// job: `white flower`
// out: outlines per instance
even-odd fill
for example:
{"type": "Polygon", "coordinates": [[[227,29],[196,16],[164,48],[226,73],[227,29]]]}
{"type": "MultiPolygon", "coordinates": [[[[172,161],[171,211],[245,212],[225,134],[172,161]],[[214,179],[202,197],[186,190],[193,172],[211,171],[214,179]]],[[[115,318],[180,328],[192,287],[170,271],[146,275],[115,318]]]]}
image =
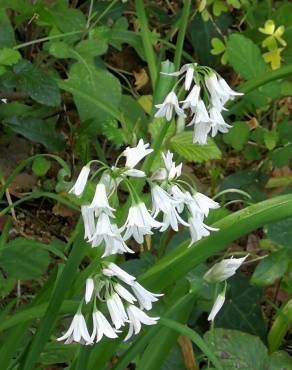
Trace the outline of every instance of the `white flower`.
{"type": "Polygon", "coordinates": [[[128,309],[127,307],[127,312],[129,319],[130,324],[128,333],[124,340],[125,341],[127,341],[134,333],[135,335],[140,332],[142,324],[149,325],[155,325],[159,319],[159,317],[151,317],[146,314],[140,309],[133,305],[129,305],[128,309]]]}
{"type": "Polygon", "coordinates": [[[153,151],[153,149],[149,148],[150,143],[144,144],[144,143],[143,139],[140,139],[136,147],[130,148],[132,147],[127,147],[124,151],[122,155],[126,157],[126,162],[125,166],[129,168],[129,169],[133,169],[142,159],[153,151]]]}
{"type": "Polygon", "coordinates": [[[211,102],[213,107],[217,107],[215,108],[220,111],[225,110],[224,105],[229,99],[229,95],[226,91],[226,90],[221,87],[218,81],[217,77],[215,73],[213,73],[206,77],[205,78],[205,82],[211,96],[211,102]]]}
{"type": "Polygon", "coordinates": [[[196,107],[194,111],[194,116],[190,123],[187,125],[189,126],[198,124],[203,122],[206,123],[211,123],[211,120],[206,107],[205,104],[202,99],[199,99],[196,107]]]}
{"type": "Polygon", "coordinates": [[[208,226],[203,223],[203,216],[201,213],[197,213],[197,214],[189,218],[188,222],[191,236],[191,241],[189,246],[206,236],[210,235],[210,231],[219,231],[217,230],[219,229],[208,226]]]}
{"type": "Polygon", "coordinates": [[[84,239],[91,239],[95,232],[95,225],[94,210],[90,209],[88,205],[83,205],[85,206],[81,206],[81,212],[83,220],[84,226],[84,239]]]}
{"type": "Polygon", "coordinates": [[[229,95],[229,99],[232,100],[233,100],[235,96],[245,95],[243,93],[237,92],[231,89],[230,87],[224,79],[220,77],[218,81],[218,83],[225,95],[229,95]]]}
{"type": "Polygon", "coordinates": [[[96,342],[96,343],[100,341],[104,335],[109,338],[113,339],[118,337],[116,333],[106,318],[100,311],[96,310],[92,313],[93,325],[93,329],[91,337],[91,340],[96,342]],[[95,339],[96,336],[96,341],[95,339]]]}
{"type": "Polygon", "coordinates": [[[220,205],[216,202],[210,198],[203,194],[199,192],[196,192],[194,196],[192,197],[197,206],[202,213],[207,217],[210,209],[215,209],[220,208],[220,205]]]}
{"type": "Polygon", "coordinates": [[[144,171],[135,169],[130,169],[123,172],[123,176],[124,175],[132,177],[145,177],[146,175],[144,171]]]}
{"type": "Polygon", "coordinates": [[[204,279],[210,283],[219,282],[221,282],[227,279],[235,274],[237,270],[245,260],[247,256],[240,258],[237,259],[232,257],[229,259],[225,259],[216,264],[204,274],[204,279]]]}
{"type": "Polygon", "coordinates": [[[181,103],[185,103],[183,105],[183,109],[185,109],[190,108],[193,113],[195,113],[200,97],[200,88],[198,85],[194,85],[194,86],[191,91],[188,95],[185,100],[181,101],[181,103]]]}
{"type": "Polygon", "coordinates": [[[161,210],[163,214],[163,225],[160,230],[161,232],[166,230],[170,225],[174,231],[178,231],[178,221],[185,226],[189,226],[188,223],[183,220],[180,216],[176,208],[179,202],[174,199],[163,189],[160,186],[156,185],[151,188],[152,201],[153,207],[153,217],[157,217],[157,216],[161,210]]]}
{"type": "Polygon", "coordinates": [[[173,197],[176,201],[176,207],[179,213],[180,213],[183,211],[185,204],[188,200],[186,194],[189,192],[184,192],[180,189],[178,185],[172,185],[169,190],[173,197]]]}
{"type": "Polygon", "coordinates": [[[124,282],[129,285],[133,285],[134,282],[136,278],[133,276],[129,274],[120,268],[120,267],[113,263],[109,263],[106,268],[105,268],[102,270],[103,274],[110,277],[115,276],[124,282]]]}
{"type": "Polygon", "coordinates": [[[81,196],[84,190],[89,176],[90,170],[90,168],[86,166],[84,166],[81,171],[74,185],[69,192],[79,197],[80,196],[81,196]]]}
{"type": "Polygon", "coordinates": [[[155,105],[155,107],[159,110],[155,113],[155,117],[160,118],[158,117],[163,117],[165,116],[167,121],[169,121],[172,119],[173,109],[174,109],[177,115],[185,117],[184,111],[180,108],[178,103],[178,99],[175,93],[176,92],[171,91],[166,97],[163,103],[155,105]]]}
{"type": "Polygon", "coordinates": [[[189,90],[193,80],[194,74],[194,67],[198,64],[194,63],[191,63],[183,65],[179,71],[167,73],[163,72],[160,73],[163,74],[171,76],[176,76],[174,77],[180,76],[180,75],[185,73],[185,90],[187,91],[189,90]]]}
{"type": "Polygon", "coordinates": [[[228,131],[232,126],[228,125],[224,120],[219,110],[214,107],[213,106],[210,110],[210,118],[212,122],[212,137],[216,136],[216,135],[218,131],[222,133],[227,133],[228,131]]]}
{"type": "Polygon", "coordinates": [[[60,341],[66,340],[64,344],[69,344],[73,342],[73,341],[76,342],[84,344],[92,344],[92,341],[88,331],[84,317],[81,313],[77,313],[74,317],[68,330],[64,335],[56,339],[60,341]]]}
{"type": "MultiPolygon", "coordinates": [[[[127,301],[132,304],[138,300],[125,288],[120,284],[118,283],[114,285],[114,289],[119,295],[119,296],[127,301]]],[[[134,285],[136,283],[135,281],[134,285]]]]}
{"type": "Polygon", "coordinates": [[[86,281],[85,298],[85,300],[86,304],[90,302],[91,300],[95,285],[94,284],[94,280],[91,278],[87,278],[86,281]]]}
{"type": "Polygon", "coordinates": [[[110,207],[107,196],[106,189],[105,185],[103,183],[99,183],[96,187],[95,194],[91,204],[90,204],[89,208],[93,209],[96,217],[98,217],[101,213],[105,213],[107,215],[111,217],[114,217],[113,213],[115,210],[114,208],[110,207]]]}
{"type": "Polygon", "coordinates": [[[168,153],[162,153],[162,157],[164,162],[167,173],[168,174],[167,177],[168,180],[172,180],[180,176],[182,171],[182,163],[180,163],[177,167],[173,159],[173,153],[172,153],[169,151],[166,152],[168,153]]]}
{"type": "Polygon", "coordinates": [[[151,216],[143,202],[136,205],[130,207],[127,219],[125,223],[120,230],[123,231],[125,230],[124,239],[125,240],[129,239],[132,235],[137,242],[137,243],[142,244],[143,242],[144,235],[149,235],[153,234],[151,230],[153,228],[159,228],[163,226],[163,224],[157,221],[151,216]]]}
{"type": "Polygon", "coordinates": [[[122,301],[117,293],[114,293],[113,295],[106,300],[106,302],[111,318],[112,321],[116,329],[120,329],[121,327],[125,325],[125,322],[128,322],[128,317],[123,305],[122,301]]]}
{"type": "Polygon", "coordinates": [[[136,281],[135,281],[131,287],[134,293],[138,299],[140,306],[141,310],[142,309],[150,310],[152,307],[152,303],[158,301],[158,298],[155,297],[159,297],[164,295],[162,294],[155,294],[147,290],[140,284],[136,281]]]}
{"type": "Polygon", "coordinates": [[[131,253],[135,253],[129,248],[128,248],[124,241],[116,224],[112,224],[108,215],[103,212],[99,217],[96,225],[94,235],[88,240],[92,243],[92,247],[99,246],[103,241],[105,244],[105,249],[104,254],[101,256],[104,257],[114,254],[131,253]]]}
{"type": "Polygon", "coordinates": [[[218,313],[222,307],[225,301],[225,291],[221,293],[217,296],[217,297],[215,301],[211,311],[208,317],[208,321],[214,321],[215,318],[218,313]]]}
{"type": "Polygon", "coordinates": [[[201,145],[205,145],[207,142],[208,135],[211,129],[211,122],[204,122],[202,121],[195,124],[193,134],[193,143],[197,143],[201,145]]]}

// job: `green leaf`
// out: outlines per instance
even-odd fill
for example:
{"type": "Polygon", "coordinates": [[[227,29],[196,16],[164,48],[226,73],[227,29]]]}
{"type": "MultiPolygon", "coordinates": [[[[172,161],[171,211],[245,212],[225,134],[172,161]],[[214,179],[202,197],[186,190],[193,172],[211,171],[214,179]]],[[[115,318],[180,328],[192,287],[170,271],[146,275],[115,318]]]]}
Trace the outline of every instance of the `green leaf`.
{"type": "Polygon", "coordinates": [[[55,127],[55,120],[46,120],[46,121],[39,119],[26,117],[24,118],[20,118],[13,117],[2,122],[12,130],[22,135],[32,141],[40,143],[46,146],[49,150],[56,151],[64,149],[64,139],[62,135],[56,132],[55,127]]]}
{"type": "Polygon", "coordinates": [[[271,150],[275,148],[276,145],[279,138],[279,136],[278,132],[274,130],[270,131],[269,130],[265,130],[264,133],[264,141],[267,148],[267,149],[271,150]]]}
{"type": "Polygon", "coordinates": [[[292,248],[292,218],[288,218],[288,219],[273,223],[270,224],[265,227],[265,232],[267,233],[267,237],[273,242],[284,247],[291,248],[292,248]]]}
{"type": "Polygon", "coordinates": [[[11,47],[15,45],[15,39],[13,27],[12,27],[9,19],[6,13],[5,9],[0,9],[0,47],[11,47]]]}
{"type": "Polygon", "coordinates": [[[266,73],[269,71],[269,67],[265,63],[260,50],[256,44],[245,36],[238,34],[231,34],[228,40],[227,44],[227,48],[228,60],[235,70],[237,72],[243,77],[248,80],[257,77],[266,73]]]}
{"type": "Polygon", "coordinates": [[[269,370],[287,370],[292,369],[292,359],[290,355],[286,352],[282,351],[277,351],[279,352],[274,352],[270,357],[270,363],[268,369],[269,370]]]}
{"type": "Polygon", "coordinates": [[[235,150],[242,150],[244,146],[247,142],[249,138],[250,131],[248,125],[244,122],[235,122],[229,132],[224,135],[223,134],[223,139],[226,144],[230,144],[235,150]]]}
{"type": "Polygon", "coordinates": [[[266,333],[266,325],[263,319],[260,307],[260,304],[262,293],[260,289],[250,285],[247,279],[239,275],[237,275],[230,280],[230,288],[226,295],[226,300],[223,307],[219,312],[215,322],[216,326],[231,329],[240,330],[264,338],[266,333]]]}
{"type": "Polygon", "coordinates": [[[277,167],[282,167],[287,165],[291,162],[292,158],[292,144],[289,144],[283,147],[277,148],[269,154],[269,158],[272,160],[273,164],[277,167]]]}
{"type": "Polygon", "coordinates": [[[232,370],[236,369],[243,370],[262,370],[267,368],[269,361],[266,347],[263,344],[258,337],[235,330],[221,329],[216,329],[211,332],[210,331],[206,333],[205,338],[209,344],[213,349],[214,353],[218,358],[224,370],[232,370]]]}
{"type": "Polygon", "coordinates": [[[61,41],[57,41],[55,42],[51,42],[49,48],[49,53],[55,57],[58,58],[74,58],[74,53],[72,52],[72,48],[65,42],[61,41]]]}
{"type": "Polygon", "coordinates": [[[69,79],[64,81],[60,80],[57,82],[61,88],[72,93],[76,105],[82,122],[91,119],[95,119],[99,122],[103,122],[113,118],[119,119],[119,113],[118,109],[121,98],[121,89],[119,81],[111,74],[105,70],[92,65],[77,63],[72,66],[72,67],[69,73],[69,79]]]}
{"type": "Polygon", "coordinates": [[[46,270],[50,261],[50,258],[47,250],[40,248],[41,243],[39,243],[23,238],[18,238],[10,242],[9,242],[6,248],[2,249],[2,253],[0,257],[0,265],[8,274],[11,277],[22,280],[26,280],[35,279],[41,276],[46,270]]]}
{"type": "Polygon", "coordinates": [[[251,283],[260,286],[264,286],[271,285],[278,279],[284,275],[288,267],[288,263],[289,261],[287,253],[285,249],[272,253],[258,264],[251,278],[251,283]]]}
{"type": "Polygon", "coordinates": [[[16,50],[9,48],[2,48],[4,49],[0,49],[0,64],[8,66],[10,66],[17,63],[21,58],[21,57],[20,53],[16,50]]]}
{"type": "Polygon", "coordinates": [[[206,145],[192,144],[192,132],[188,131],[185,131],[171,138],[170,143],[171,147],[174,151],[185,159],[191,161],[198,162],[202,162],[213,159],[221,159],[221,152],[213,140],[209,138],[206,145]]]}
{"type": "Polygon", "coordinates": [[[43,157],[39,157],[35,158],[32,164],[32,169],[33,173],[37,176],[43,176],[47,173],[51,166],[51,162],[45,158],[43,157]]]}
{"type": "Polygon", "coordinates": [[[84,57],[87,58],[91,58],[97,56],[102,55],[107,51],[108,45],[107,40],[103,39],[95,40],[96,39],[93,39],[89,40],[83,40],[81,41],[76,45],[75,50],[84,57]]]}
{"type": "Polygon", "coordinates": [[[161,370],[174,370],[172,369],[179,370],[186,370],[184,360],[181,349],[178,344],[175,344],[172,348],[165,360],[161,368],[161,370]]]}
{"type": "Polygon", "coordinates": [[[224,1],[219,0],[215,0],[213,4],[213,11],[214,15],[218,17],[222,12],[226,12],[228,9],[224,1]]]}
{"type": "Polygon", "coordinates": [[[22,89],[33,99],[39,103],[50,106],[57,106],[60,104],[61,98],[59,90],[57,85],[55,81],[50,78],[47,74],[40,69],[35,67],[29,62],[23,60],[14,66],[14,70],[17,75],[19,79],[19,84],[22,89]]]}

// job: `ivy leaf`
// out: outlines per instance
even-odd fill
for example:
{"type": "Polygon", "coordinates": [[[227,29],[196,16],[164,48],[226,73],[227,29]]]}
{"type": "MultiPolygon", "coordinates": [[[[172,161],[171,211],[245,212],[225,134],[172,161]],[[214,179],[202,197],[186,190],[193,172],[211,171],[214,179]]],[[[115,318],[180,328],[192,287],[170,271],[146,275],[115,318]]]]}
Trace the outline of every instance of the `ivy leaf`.
{"type": "Polygon", "coordinates": [[[171,148],[178,154],[182,156],[186,160],[197,162],[202,162],[213,159],[221,159],[221,152],[213,140],[209,138],[206,145],[192,144],[192,132],[188,131],[183,132],[174,136],[170,141],[171,148]]]}

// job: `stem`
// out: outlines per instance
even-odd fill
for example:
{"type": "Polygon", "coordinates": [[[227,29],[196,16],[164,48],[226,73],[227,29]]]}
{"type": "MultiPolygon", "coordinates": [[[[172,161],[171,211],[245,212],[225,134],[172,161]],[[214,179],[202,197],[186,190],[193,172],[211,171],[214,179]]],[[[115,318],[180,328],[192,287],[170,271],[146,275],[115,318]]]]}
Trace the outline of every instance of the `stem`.
{"type": "Polygon", "coordinates": [[[75,276],[76,271],[85,253],[85,249],[81,241],[83,237],[81,234],[81,224],[80,219],[74,232],[74,238],[76,241],[73,246],[72,250],[61,275],[56,284],[56,286],[49,301],[49,304],[45,314],[40,323],[29,348],[22,370],[31,370],[38,359],[40,354],[49,338],[57,319],[58,314],[67,292],[70,288],[75,276]]]}
{"type": "Polygon", "coordinates": [[[117,2],[119,0],[113,0],[99,16],[90,27],[88,30],[88,32],[95,27],[98,23],[106,14],[117,2]]]}
{"type": "Polygon", "coordinates": [[[185,35],[188,21],[189,14],[190,12],[191,0],[185,0],[183,9],[181,19],[178,36],[176,46],[175,54],[174,59],[174,63],[176,70],[180,68],[182,54],[185,35]]]}
{"type": "Polygon", "coordinates": [[[147,62],[152,83],[152,87],[154,88],[156,81],[157,77],[157,73],[155,56],[151,41],[150,32],[149,30],[147,17],[146,15],[145,8],[143,0],[135,0],[135,2],[136,12],[140,23],[141,31],[141,35],[147,62]]]}

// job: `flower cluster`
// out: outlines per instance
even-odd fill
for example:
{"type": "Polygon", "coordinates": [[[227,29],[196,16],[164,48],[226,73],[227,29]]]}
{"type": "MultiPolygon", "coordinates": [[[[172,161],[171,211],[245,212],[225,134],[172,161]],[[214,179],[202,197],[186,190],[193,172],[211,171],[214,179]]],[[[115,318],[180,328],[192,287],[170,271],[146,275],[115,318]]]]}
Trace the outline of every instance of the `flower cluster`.
{"type": "Polygon", "coordinates": [[[179,77],[174,89],[166,97],[163,103],[156,105],[157,111],[154,117],[164,117],[169,121],[172,119],[174,110],[178,117],[185,117],[190,116],[188,126],[194,126],[193,143],[206,144],[208,135],[210,132],[212,137],[216,136],[218,132],[226,133],[231,126],[225,122],[221,112],[226,110],[225,105],[229,100],[233,100],[238,95],[242,95],[242,93],[236,92],[229,87],[225,80],[209,67],[203,67],[193,63],[184,65],[179,71],[165,74],[172,76],[179,77]],[[182,81],[184,81],[184,89],[187,95],[184,100],[179,101],[177,95],[174,90],[180,91],[179,86],[182,81]]]}
{"type": "MultiPolygon", "coordinates": [[[[127,147],[119,157],[113,167],[109,167],[102,163],[94,160],[83,167],[70,193],[86,199],[94,179],[98,179],[89,202],[85,202],[81,207],[81,212],[84,224],[84,238],[94,247],[102,248],[102,258],[117,254],[134,253],[125,243],[132,237],[138,244],[142,244],[146,235],[152,235],[154,230],[162,232],[170,228],[177,232],[180,225],[189,228],[191,239],[190,245],[217,230],[204,223],[204,218],[208,216],[209,210],[218,208],[219,204],[203,194],[198,192],[189,184],[182,179],[182,164],[175,165],[172,152],[162,153],[162,160],[163,166],[157,170],[148,178],[143,171],[136,168],[137,164],[153,151],[141,139],[136,147],[127,147]],[[129,177],[144,177],[148,183],[150,189],[149,200],[152,200],[152,207],[148,208],[138,195],[129,177]],[[126,216],[121,219],[116,210],[119,205],[119,190],[120,186],[128,190],[131,202],[126,216]],[[126,157],[124,166],[118,166],[121,157],[126,157]],[[91,169],[96,162],[101,165],[95,172],[91,169]]],[[[125,325],[129,323],[129,331],[126,340],[141,330],[141,324],[154,325],[159,318],[148,316],[144,311],[151,310],[153,302],[157,301],[160,294],[151,293],[136,281],[135,277],[130,275],[115,264],[102,260],[100,271],[87,279],[84,299],[68,330],[59,340],[66,340],[66,344],[74,341],[85,344],[90,344],[100,341],[103,335],[114,339],[125,325]],[[83,303],[92,304],[93,308],[92,314],[93,330],[90,336],[82,312],[83,303]],[[104,309],[108,309],[110,320],[101,310],[99,305],[104,305],[104,309]]]]}

